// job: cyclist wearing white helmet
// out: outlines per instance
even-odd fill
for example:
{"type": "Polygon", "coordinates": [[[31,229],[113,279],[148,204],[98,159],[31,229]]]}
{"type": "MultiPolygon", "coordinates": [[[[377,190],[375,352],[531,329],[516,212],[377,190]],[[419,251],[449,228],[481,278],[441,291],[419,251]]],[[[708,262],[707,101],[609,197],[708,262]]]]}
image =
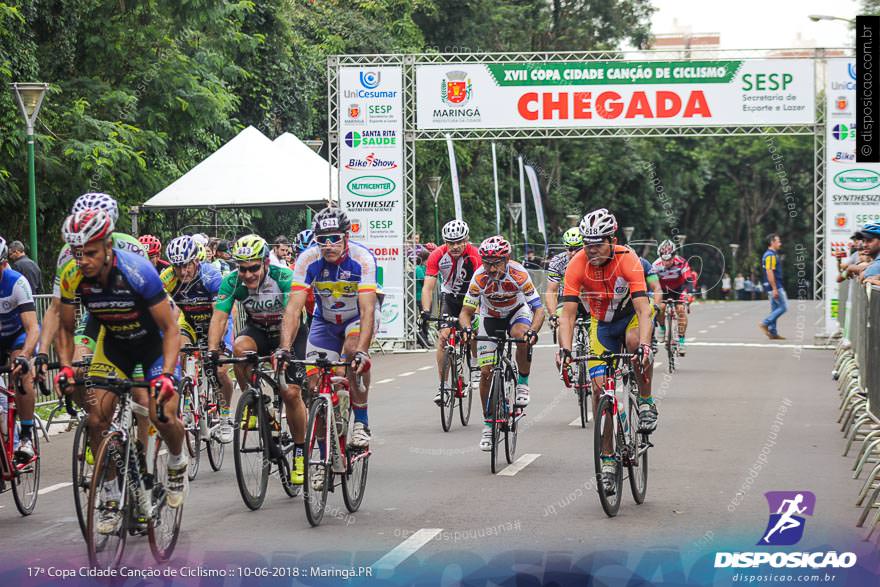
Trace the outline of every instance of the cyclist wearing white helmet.
{"type": "MultiPolygon", "coordinates": [[[[35,396],[32,377],[23,377],[29,370],[29,362],[39,337],[39,329],[31,287],[26,278],[8,265],[8,248],[5,240],[0,236],[0,365],[6,365],[8,359],[13,366],[12,377],[21,376],[23,393],[17,394],[15,400],[21,425],[20,444],[15,448],[17,460],[25,464],[34,458],[32,436],[34,425],[35,396]]],[[[0,414],[5,419],[7,414],[0,414]]]]}
{"type": "MultiPolygon", "coordinates": [[[[469,228],[466,222],[455,218],[443,226],[441,234],[445,242],[431,252],[426,262],[426,271],[421,296],[422,312],[421,316],[422,324],[431,314],[430,310],[439,275],[441,282],[439,315],[459,316],[470,281],[475,272],[482,265],[477,248],[469,242],[469,228]]],[[[436,352],[437,369],[441,382],[445,380],[444,365],[444,349],[450,332],[450,328],[441,328],[438,333],[436,352]]],[[[438,406],[443,402],[439,389],[433,400],[438,406]]]]}
{"type": "Polygon", "coordinates": [[[686,354],[685,347],[686,333],[688,322],[688,312],[687,308],[689,297],[696,287],[696,274],[690,266],[687,260],[676,254],[676,245],[668,239],[661,242],[658,247],[659,258],[653,263],[653,268],[659,279],[660,286],[663,292],[663,301],[659,306],[660,339],[664,340],[666,335],[665,328],[665,314],[667,303],[671,301],[677,302],[676,307],[676,312],[678,319],[678,353],[683,356],[686,354]]]}
{"type": "MultiPolygon", "coordinates": [[[[519,373],[516,386],[515,405],[522,408],[528,405],[530,397],[528,382],[531,365],[528,347],[536,345],[545,314],[540,297],[527,270],[520,263],[510,260],[511,246],[502,236],[496,235],[483,241],[478,249],[482,264],[472,277],[459,319],[460,324],[467,334],[471,332],[474,315],[479,307],[480,319],[477,336],[498,336],[504,332],[515,338],[526,338],[528,342],[516,344],[516,359],[519,373]]],[[[495,358],[496,343],[489,341],[479,341],[478,346],[478,363],[480,367],[480,391],[484,417],[489,418],[487,413],[490,381],[495,358]]],[[[492,447],[492,428],[486,422],[480,442],[480,450],[490,451],[492,447]]]]}
{"type": "MultiPolygon", "coordinates": [[[[650,383],[653,367],[652,337],[653,309],[648,298],[644,270],[637,254],[627,247],[616,244],[617,221],[613,214],[603,208],[589,213],[582,218],[579,229],[584,241],[584,248],[573,257],[566,270],[563,297],[564,305],[558,332],[560,361],[567,366],[570,362],[575,320],[579,304],[589,306],[592,323],[590,331],[590,355],[600,355],[606,352],[617,352],[623,347],[642,358],[636,365],[637,381],[640,393],[639,404],[639,429],[649,433],[656,427],[657,411],[652,398],[650,383]]],[[[605,382],[605,364],[600,361],[589,361],[588,366],[594,389],[592,406],[595,412],[605,382]]],[[[603,481],[606,491],[614,491],[615,461],[610,454],[602,459],[603,481]]],[[[610,451],[610,428],[605,436],[604,448],[610,451]]]]}

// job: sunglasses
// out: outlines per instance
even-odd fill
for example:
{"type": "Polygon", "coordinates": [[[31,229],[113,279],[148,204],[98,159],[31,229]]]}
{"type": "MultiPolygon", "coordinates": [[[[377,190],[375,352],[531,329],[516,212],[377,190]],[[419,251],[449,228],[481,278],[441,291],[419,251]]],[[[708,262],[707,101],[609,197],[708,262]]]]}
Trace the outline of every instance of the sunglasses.
{"type": "Polygon", "coordinates": [[[256,273],[262,268],[263,264],[256,264],[254,265],[239,265],[238,269],[240,273],[256,273]]]}
{"type": "Polygon", "coordinates": [[[335,245],[340,243],[343,241],[344,235],[342,234],[330,234],[324,235],[315,236],[314,239],[317,244],[321,246],[328,245],[335,245]]]}

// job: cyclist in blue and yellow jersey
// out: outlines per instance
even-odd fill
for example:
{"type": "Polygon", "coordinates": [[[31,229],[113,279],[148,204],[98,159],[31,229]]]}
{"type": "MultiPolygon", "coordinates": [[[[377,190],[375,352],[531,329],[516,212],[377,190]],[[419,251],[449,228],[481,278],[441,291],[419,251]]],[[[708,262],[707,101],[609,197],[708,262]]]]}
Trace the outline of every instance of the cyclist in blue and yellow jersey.
{"type": "MultiPolygon", "coordinates": [[[[58,344],[58,354],[62,366],[55,381],[72,380],[75,375],[71,365],[74,341],[75,309],[78,299],[100,326],[93,358],[88,370],[89,377],[114,377],[134,379],[139,366],[150,382],[151,394],[141,388],[131,390],[136,403],[149,406],[149,418],[167,444],[169,452],[168,465],[167,504],[173,508],[182,507],[187,489],[187,453],[183,450],[184,430],[179,418],[175,376],[180,339],[177,317],[160,279],[150,262],[137,254],[114,248],[111,236],[114,224],[110,216],[102,210],[87,210],[68,217],[63,225],[62,234],[74,253],[75,263],[67,265],[61,277],[61,326],[58,344]],[[158,418],[157,406],[161,406],[167,418],[165,423],[158,418]]],[[[97,386],[91,392],[88,424],[91,446],[97,447],[111,423],[116,403],[116,395],[97,386]]],[[[119,484],[113,479],[102,490],[102,514],[97,526],[100,533],[114,533],[122,521],[119,484]]]]}
{"type": "MultiPolygon", "coordinates": [[[[305,355],[307,359],[316,358],[319,352],[323,352],[329,360],[350,359],[351,402],[355,422],[349,444],[357,448],[367,448],[371,439],[367,408],[370,361],[368,351],[377,326],[377,265],[373,253],[365,246],[349,241],[350,222],[345,212],[337,208],[327,207],[315,216],[313,225],[314,239],[317,245],[308,248],[296,259],[291,298],[286,309],[281,348],[286,350],[301,330],[301,314],[306,302],[308,290],[314,291],[316,301],[305,355]],[[357,384],[356,375],[362,375],[363,387],[357,384]]],[[[316,487],[323,487],[323,478],[316,475],[313,479],[316,487]]],[[[309,376],[315,376],[317,369],[309,369],[309,376]]]]}
{"type": "MultiPolygon", "coordinates": [[[[272,355],[280,346],[282,322],[291,289],[293,273],[289,268],[269,265],[269,247],[265,240],[257,235],[252,234],[241,237],[232,247],[232,257],[238,264],[237,269],[232,271],[223,278],[214,307],[209,329],[208,340],[209,355],[213,362],[219,356],[222,339],[227,329],[228,318],[237,300],[246,313],[246,326],[235,339],[233,345],[233,355],[240,358],[247,352],[257,352],[259,356],[272,355]]],[[[304,477],[304,459],[303,455],[307,413],[302,398],[303,370],[289,369],[287,375],[287,386],[282,386],[279,393],[285,406],[288,425],[292,433],[295,447],[294,462],[290,478],[292,485],[302,485],[304,477]]],[[[240,389],[247,389],[251,366],[246,364],[235,364],[235,373],[240,389]]]]}
{"type": "MultiPolygon", "coordinates": [[[[21,376],[29,372],[29,362],[39,337],[39,330],[32,291],[29,283],[25,277],[8,266],[8,248],[5,240],[0,236],[0,365],[5,365],[8,359],[13,365],[13,376],[21,376]]],[[[16,405],[21,427],[20,442],[16,450],[16,457],[26,462],[34,456],[32,439],[34,420],[35,401],[33,379],[29,377],[21,377],[21,388],[16,397],[16,405]]],[[[6,414],[0,414],[4,419],[6,414]]]]}
{"type": "MultiPolygon", "coordinates": [[[[45,373],[45,366],[49,360],[48,352],[58,332],[61,303],[61,276],[67,266],[75,263],[73,253],[69,244],[64,244],[57,257],[55,275],[53,285],[52,301],[42,317],[39,348],[40,352],[36,355],[35,362],[34,377],[42,377],[45,373]]],[[[85,355],[93,353],[99,329],[98,321],[91,317],[88,312],[83,312],[74,336],[75,344],[73,361],[81,360],[85,355]]],[[[115,226],[118,216],[118,206],[114,198],[104,193],[93,192],[84,194],[77,198],[72,207],[71,214],[91,210],[101,210],[108,214],[115,226]]],[[[114,248],[132,252],[147,258],[147,252],[135,237],[119,232],[112,232],[111,239],[114,248]]],[[[89,404],[83,398],[84,389],[80,386],[71,385],[58,393],[70,394],[81,408],[88,412],[89,404]]],[[[87,461],[92,464],[93,455],[90,447],[87,447],[86,454],[87,461]]]]}
{"type": "MultiPolygon", "coordinates": [[[[181,343],[207,347],[209,327],[212,316],[213,306],[218,294],[222,279],[220,271],[208,262],[198,260],[198,247],[191,236],[185,235],[171,240],[166,247],[166,255],[172,265],[163,270],[160,276],[165,289],[180,310],[178,321],[182,338],[181,343]]],[[[219,382],[224,401],[220,409],[221,423],[217,433],[219,442],[226,444],[232,441],[233,431],[230,413],[230,403],[232,399],[232,384],[225,369],[216,369],[215,373],[219,382]]],[[[206,367],[211,368],[210,362],[206,362],[206,367]]]]}

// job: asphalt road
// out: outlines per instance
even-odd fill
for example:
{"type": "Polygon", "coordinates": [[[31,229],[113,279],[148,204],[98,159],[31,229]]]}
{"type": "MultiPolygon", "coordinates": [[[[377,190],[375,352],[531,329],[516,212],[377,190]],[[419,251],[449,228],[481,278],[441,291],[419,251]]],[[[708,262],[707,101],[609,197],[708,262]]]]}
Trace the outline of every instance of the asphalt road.
{"type": "MultiPolygon", "coordinates": [[[[436,377],[432,353],[410,353],[376,358],[370,405],[373,453],[364,503],[356,514],[347,514],[339,492],[331,494],[323,526],[311,528],[305,518],[302,498],[287,498],[274,478],[262,510],[253,512],[244,507],[236,486],[231,451],[220,473],[209,470],[206,457],[186,503],[181,538],[171,565],[291,565],[308,560],[330,565],[375,565],[369,572],[392,578],[446,570],[452,582],[468,569],[516,564],[569,568],[574,561],[606,556],[628,569],[644,563],[648,553],[668,553],[688,570],[701,558],[723,549],[753,549],[767,523],[768,509],[763,493],[774,490],[809,490],[816,495],[817,505],[801,547],[856,541],[854,499],[862,482],[851,479],[850,460],[841,458],[843,443],[836,420],[838,398],[830,378],[832,352],[811,347],[819,310],[814,303],[793,302],[779,329],[789,340],[769,342],[756,326],[769,309],[767,302],[702,303],[692,309],[687,356],[674,376],[663,375],[663,364],[654,379],[660,419],[650,456],[647,500],[636,506],[624,484],[625,497],[616,519],[604,515],[593,486],[592,430],[570,425],[577,417],[576,397],[559,382],[548,345],[536,350],[531,378],[532,398],[519,439],[517,456],[531,461],[512,475],[491,475],[488,454],[477,449],[481,426],[476,409],[468,428],[455,421],[449,434],[441,430],[438,410],[432,402],[436,377]]],[[[72,506],[69,469],[72,434],[62,434],[44,446],[42,488],[35,515],[20,518],[8,493],[0,496],[1,568],[13,568],[17,559],[31,566],[57,565],[75,568],[88,562],[72,506]]],[[[154,566],[145,539],[130,539],[124,560],[129,566],[154,566]]],[[[15,570],[0,576],[15,579],[15,570]]]]}

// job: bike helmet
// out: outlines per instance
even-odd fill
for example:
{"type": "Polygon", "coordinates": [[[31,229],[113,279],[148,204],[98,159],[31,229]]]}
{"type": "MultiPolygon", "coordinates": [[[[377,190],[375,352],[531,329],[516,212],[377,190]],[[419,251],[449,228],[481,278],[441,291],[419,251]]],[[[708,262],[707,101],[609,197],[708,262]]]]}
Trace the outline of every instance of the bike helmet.
{"type": "Polygon", "coordinates": [[[192,236],[193,240],[198,244],[205,246],[207,245],[210,239],[206,234],[202,233],[197,233],[192,236]]]}
{"type": "Polygon", "coordinates": [[[161,254],[162,243],[158,237],[148,234],[146,234],[139,237],[138,240],[145,249],[149,257],[157,256],[161,254]]]}
{"type": "Polygon", "coordinates": [[[301,254],[306,249],[314,242],[314,232],[310,229],[305,229],[297,234],[294,240],[294,244],[297,254],[301,254]]]}
{"type": "Polygon", "coordinates": [[[105,211],[97,209],[89,209],[69,215],[62,226],[62,234],[66,243],[72,247],[80,247],[90,242],[107,238],[113,233],[114,223],[111,216],[105,211]]]}
{"type": "Polygon", "coordinates": [[[79,196],[74,203],[71,210],[71,214],[87,210],[103,210],[109,214],[114,224],[118,221],[118,207],[117,203],[113,197],[105,193],[95,192],[90,192],[79,196]]]}
{"type": "Polygon", "coordinates": [[[197,257],[196,257],[199,262],[207,261],[207,247],[200,243],[196,243],[197,247],[197,257]]]}
{"type": "Polygon", "coordinates": [[[4,238],[0,236],[0,263],[5,262],[8,257],[8,247],[6,242],[4,238]]]}
{"type": "Polygon", "coordinates": [[[864,225],[860,232],[864,237],[871,238],[880,238],[880,222],[871,222],[864,225]]]}
{"type": "Polygon", "coordinates": [[[673,256],[675,250],[675,246],[673,242],[667,239],[661,242],[658,246],[658,253],[661,259],[666,261],[670,260],[673,256]]]}
{"type": "Polygon", "coordinates": [[[170,241],[166,248],[166,256],[172,265],[178,266],[185,265],[197,258],[198,252],[198,246],[190,235],[184,235],[175,238],[170,241]]]}
{"type": "Polygon", "coordinates": [[[313,224],[313,232],[315,236],[326,234],[341,233],[346,233],[349,231],[351,224],[347,214],[339,208],[333,207],[327,207],[316,214],[313,224]]]}
{"type": "Polygon", "coordinates": [[[579,247],[583,246],[583,239],[579,229],[576,226],[567,230],[563,235],[562,239],[565,246],[569,248],[579,247]]]}
{"type": "Polygon", "coordinates": [[[469,228],[466,222],[458,219],[454,219],[446,223],[443,227],[441,233],[443,239],[447,242],[458,242],[466,239],[469,235],[469,228]]]}
{"type": "Polygon", "coordinates": [[[481,258],[502,258],[510,256],[511,248],[510,243],[501,236],[499,234],[485,239],[481,244],[478,251],[481,258]]]}
{"type": "Polygon", "coordinates": [[[259,236],[254,234],[250,234],[242,237],[236,241],[232,248],[231,255],[233,259],[240,262],[255,261],[261,261],[267,258],[269,254],[269,247],[265,240],[259,236]]]}
{"type": "Polygon", "coordinates": [[[608,237],[613,237],[616,232],[618,226],[615,216],[606,209],[603,208],[593,211],[585,215],[581,221],[578,228],[580,233],[584,239],[584,243],[598,243],[608,237]]]}

